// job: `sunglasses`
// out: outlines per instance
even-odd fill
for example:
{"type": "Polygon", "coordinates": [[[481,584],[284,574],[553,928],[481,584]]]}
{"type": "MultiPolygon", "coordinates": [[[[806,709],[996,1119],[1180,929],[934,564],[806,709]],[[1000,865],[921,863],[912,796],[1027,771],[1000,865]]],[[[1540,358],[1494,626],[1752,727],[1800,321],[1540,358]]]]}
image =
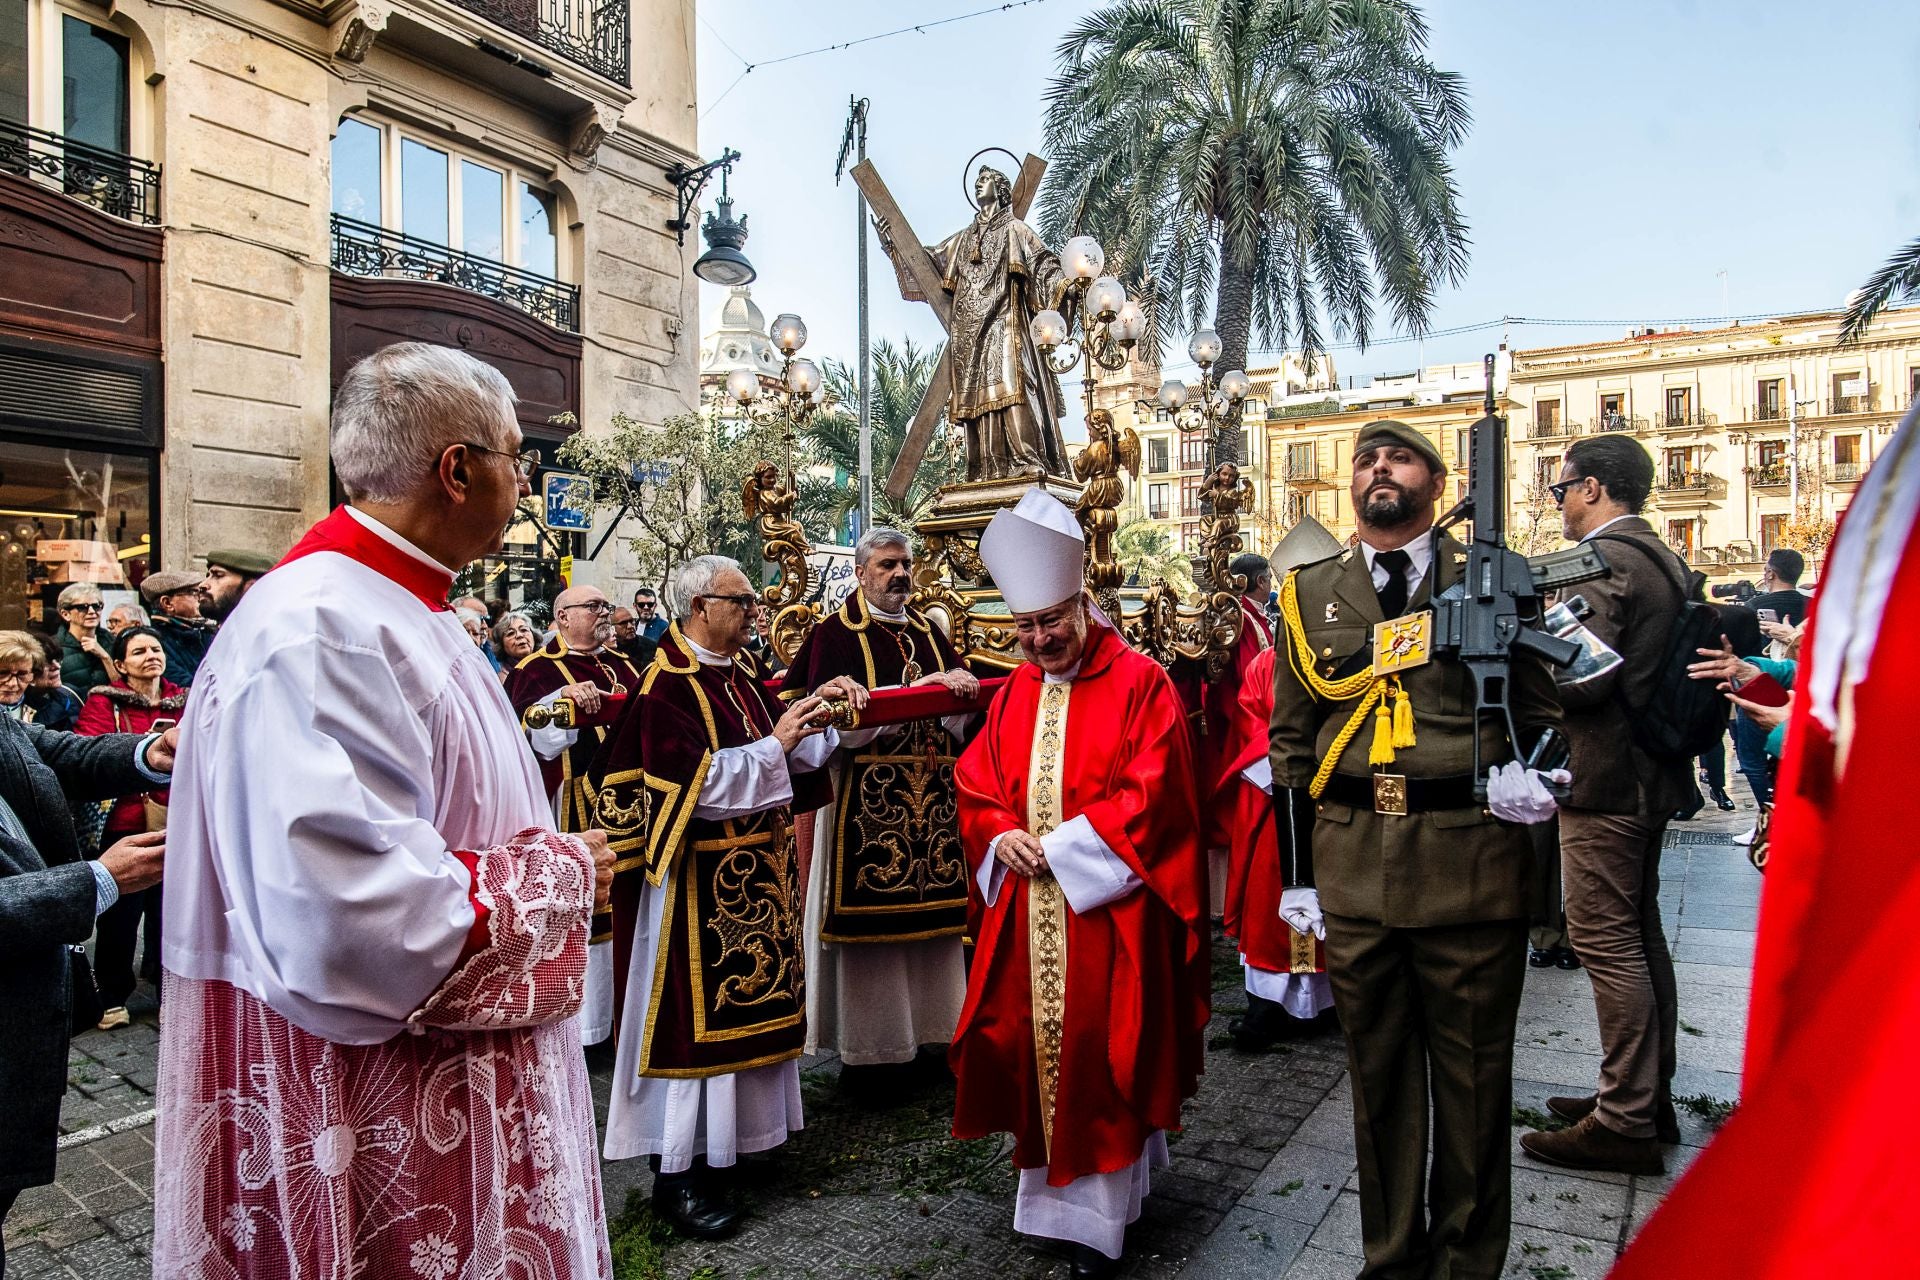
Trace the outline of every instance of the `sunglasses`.
{"type": "Polygon", "coordinates": [[[1549,492],[1556,506],[1562,506],[1569,491],[1576,486],[1583,484],[1588,477],[1579,477],[1574,479],[1553,483],[1547,486],[1549,492]]]}

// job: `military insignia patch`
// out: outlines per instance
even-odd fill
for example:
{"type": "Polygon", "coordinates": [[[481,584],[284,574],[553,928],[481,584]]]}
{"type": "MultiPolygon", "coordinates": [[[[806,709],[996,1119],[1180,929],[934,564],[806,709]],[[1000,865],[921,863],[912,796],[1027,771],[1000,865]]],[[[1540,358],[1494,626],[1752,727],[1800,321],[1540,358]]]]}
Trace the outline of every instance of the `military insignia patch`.
{"type": "Polygon", "coordinates": [[[1329,601],[1325,606],[1324,621],[1330,623],[1338,621],[1339,615],[1339,603],[1336,601],[1329,601]]]}
{"type": "Polygon", "coordinates": [[[1378,623],[1374,629],[1374,673],[1381,676],[1423,665],[1431,660],[1431,645],[1433,614],[1430,609],[1378,623]]]}

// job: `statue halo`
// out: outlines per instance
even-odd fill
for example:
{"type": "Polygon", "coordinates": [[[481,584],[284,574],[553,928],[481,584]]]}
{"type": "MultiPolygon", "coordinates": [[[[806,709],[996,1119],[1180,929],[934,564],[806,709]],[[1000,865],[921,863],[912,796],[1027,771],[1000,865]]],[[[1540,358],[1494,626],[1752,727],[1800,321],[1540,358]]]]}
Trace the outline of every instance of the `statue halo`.
{"type": "Polygon", "coordinates": [[[1008,176],[1010,182],[1015,180],[1021,168],[1021,160],[1006,148],[988,147],[976,152],[969,160],[963,170],[963,183],[964,193],[969,205],[977,211],[979,207],[974,197],[973,190],[977,175],[975,168],[975,162],[985,155],[996,153],[1004,155],[1014,162],[1013,171],[1008,176]]]}

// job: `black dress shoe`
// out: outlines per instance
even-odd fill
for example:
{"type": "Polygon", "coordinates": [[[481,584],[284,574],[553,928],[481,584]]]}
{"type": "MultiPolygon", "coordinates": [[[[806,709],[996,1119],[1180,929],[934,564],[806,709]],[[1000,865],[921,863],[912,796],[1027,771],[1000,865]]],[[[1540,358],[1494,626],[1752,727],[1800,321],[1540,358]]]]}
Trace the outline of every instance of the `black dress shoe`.
{"type": "Polygon", "coordinates": [[[727,1204],[721,1199],[701,1188],[697,1180],[687,1179],[656,1179],[651,1201],[654,1212],[680,1235],[698,1240],[718,1240],[733,1234],[744,1216],[742,1211],[727,1204]]]}
{"type": "Polygon", "coordinates": [[[1692,819],[1704,808],[1706,800],[1696,785],[1693,790],[1692,798],[1688,804],[1675,812],[1672,816],[1674,821],[1688,821],[1692,819]]]}
{"type": "Polygon", "coordinates": [[[1530,966],[1540,968],[1553,967],[1556,963],[1558,948],[1530,948],[1528,962],[1530,966]]]}
{"type": "Polygon", "coordinates": [[[1730,796],[1724,788],[1716,787],[1711,790],[1711,798],[1721,811],[1733,811],[1736,807],[1730,796]]]}
{"type": "Polygon", "coordinates": [[[1570,971],[1582,968],[1581,963],[1574,951],[1567,947],[1560,947],[1555,949],[1554,963],[1557,968],[1570,971]]]}
{"type": "Polygon", "coordinates": [[[1121,1261],[1108,1257],[1099,1251],[1083,1244],[1075,1244],[1070,1274],[1076,1280],[1105,1280],[1118,1275],[1121,1261]]]}

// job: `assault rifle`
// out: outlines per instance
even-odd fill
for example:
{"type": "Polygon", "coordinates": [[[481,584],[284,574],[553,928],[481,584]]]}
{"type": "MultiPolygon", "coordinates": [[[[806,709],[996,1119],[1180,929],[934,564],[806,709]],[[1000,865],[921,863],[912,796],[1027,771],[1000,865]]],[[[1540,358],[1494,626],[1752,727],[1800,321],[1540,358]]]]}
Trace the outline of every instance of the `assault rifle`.
{"type": "Polygon", "coordinates": [[[1546,733],[1529,749],[1523,748],[1509,702],[1509,672],[1514,652],[1531,653],[1559,667],[1569,667],[1582,652],[1580,645],[1542,629],[1544,594],[1608,574],[1606,559],[1590,541],[1569,549],[1528,559],[1506,546],[1507,422],[1496,413],[1493,354],[1485,356],[1486,389],[1482,416],[1471,429],[1467,496],[1436,522],[1432,533],[1435,564],[1440,532],[1466,518],[1473,523],[1463,577],[1435,601],[1433,652],[1457,657],[1470,671],[1475,686],[1474,783],[1476,799],[1485,798],[1486,778],[1481,762],[1478,728],[1486,717],[1503,724],[1516,753],[1524,752],[1526,766],[1544,771],[1565,766],[1568,755],[1566,740],[1557,732],[1546,733]]]}

